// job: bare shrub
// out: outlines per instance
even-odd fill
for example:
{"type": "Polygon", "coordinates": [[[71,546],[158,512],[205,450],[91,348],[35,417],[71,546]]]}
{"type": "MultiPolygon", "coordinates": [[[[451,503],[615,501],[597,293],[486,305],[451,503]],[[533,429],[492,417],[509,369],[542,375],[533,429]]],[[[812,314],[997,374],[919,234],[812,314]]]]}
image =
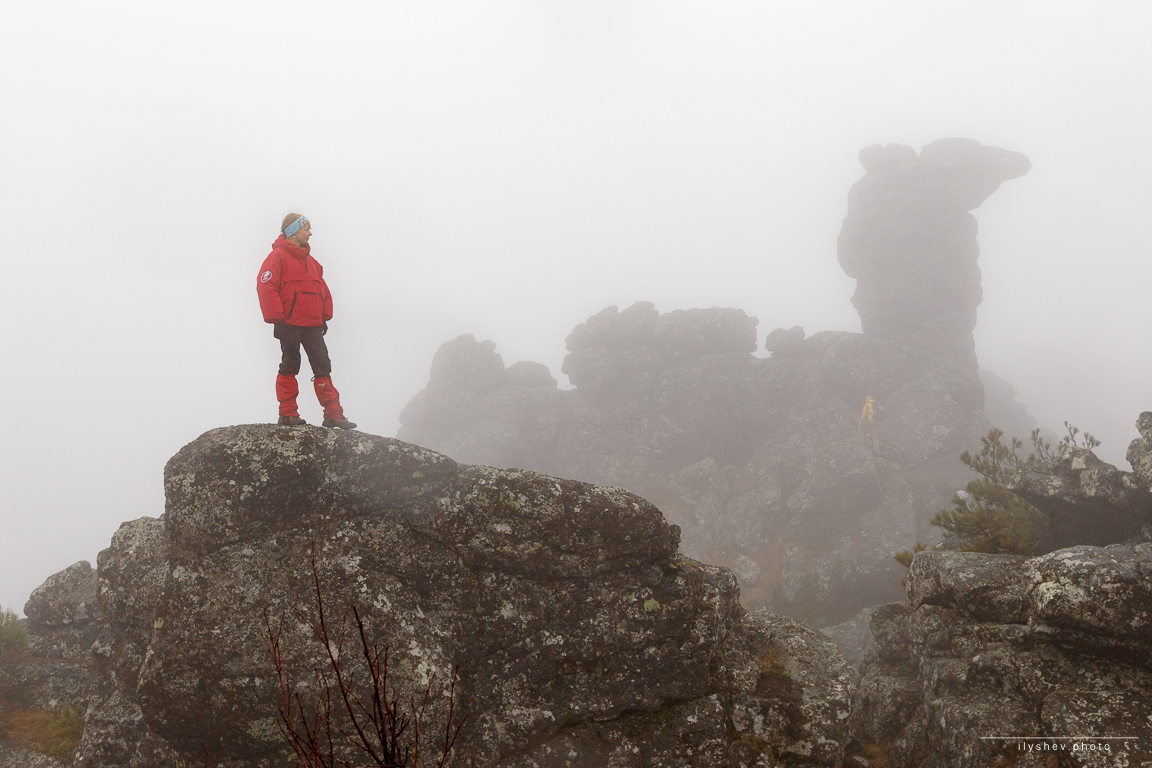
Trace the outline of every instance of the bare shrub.
{"type": "MultiPolygon", "coordinates": [[[[436,735],[431,758],[422,753],[422,742],[428,743],[427,709],[436,678],[433,673],[418,704],[415,695],[401,703],[394,687],[389,688],[389,649],[369,642],[362,618],[354,604],[344,607],[336,634],[332,632],[320,584],[314,543],[310,557],[316,606],[315,619],[293,603],[290,608],[302,625],[307,627],[322,650],[328,664],[312,669],[316,692],[315,701],[307,702],[291,679],[282,638],[284,615],[275,624],[265,609],[260,633],[276,671],[282,699],[279,709],[279,723],[282,734],[304,768],[401,768],[442,767],[448,762],[466,717],[455,723],[455,695],[459,669],[457,665],[447,690],[448,706],[442,740],[436,735]],[[363,663],[359,671],[348,657],[358,653],[363,663]]],[[[463,765],[468,753],[466,749],[458,764],[463,765]]]]}

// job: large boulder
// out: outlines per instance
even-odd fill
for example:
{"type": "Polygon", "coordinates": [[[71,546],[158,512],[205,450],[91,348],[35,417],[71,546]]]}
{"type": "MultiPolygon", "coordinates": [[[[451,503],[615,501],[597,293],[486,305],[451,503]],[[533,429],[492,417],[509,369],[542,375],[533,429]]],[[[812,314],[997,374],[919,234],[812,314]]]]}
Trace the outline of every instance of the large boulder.
{"type": "Polygon", "coordinates": [[[882,755],[893,768],[983,768],[990,765],[1043,766],[1056,764],[1085,766],[1146,765],[1152,757],[1152,573],[1152,543],[1132,546],[1074,547],[1034,558],[942,551],[917,553],[909,570],[907,601],[877,608],[870,617],[876,646],[867,658],[851,720],[857,751],[882,755]]]}
{"type": "MultiPolygon", "coordinates": [[[[275,626],[287,614],[281,638],[290,674],[303,685],[323,663],[322,648],[292,620],[292,605],[316,616],[311,551],[330,623],[350,604],[358,607],[369,640],[390,648],[389,680],[403,701],[460,670],[455,695],[456,717],[468,716],[460,736],[471,766],[671,766],[839,765],[846,741],[852,680],[834,644],[792,621],[742,610],[734,576],[677,554],[679,531],[653,505],[626,491],[520,471],[461,465],[440,454],[396,440],[315,428],[249,426],[212,430],[181,450],[165,467],[165,516],[124,524],[99,559],[101,639],[97,641],[92,705],[76,766],[160,766],[199,761],[205,747],[224,768],[280,765],[285,747],[275,721],[280,692],[261,634],[265,611],[275,626]]],[[[431,712],[442,719],[446,701],[434,695],[431,712]]]]}

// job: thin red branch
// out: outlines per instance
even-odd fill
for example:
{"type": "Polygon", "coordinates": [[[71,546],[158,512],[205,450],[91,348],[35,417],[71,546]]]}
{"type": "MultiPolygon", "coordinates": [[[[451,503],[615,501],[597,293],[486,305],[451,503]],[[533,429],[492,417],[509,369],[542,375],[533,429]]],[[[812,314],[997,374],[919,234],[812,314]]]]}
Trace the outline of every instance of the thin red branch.
{"type": "MultiPolygon", "coordinates": [[[[303,768],[365,768],[337,756],[336,743],[342,742],[367,756],[375,768],[405,768],[413,758],[416,768],[421,765],[420,735],[436,675],[429,680],[419,710],[414,697],[410,697],[410,714],[401,711],[395,690],[388,690],[389,648],[369,643],[363,620],[355,606],[346,607],[341,617],[338,635],[334,638],[330,630],[316,560],[316,548],[313,542],[310,559],[317,613],[315,621],[294,603],[290,605],[292,612],[325,648],[330,676],[313,669],[318,691],[310,718],[301,694],[291,688],[283,644],[283,614],[275,628],[266,608],[262,628],[257,625],[262,640],[275,668],[282,698],[278,726],[303,768]],[[357,675],[345,665],[344,649],[349,633],[349,611],[355,622],[370,687],[367,703],[357,691],[357,675]],[[334,703],[333,687],[341,704],[334,703]],[[333,706],[343,713],[338,719],[333,706]]],[[[455,692],[459,669],[457,665],[448,693],[448,712],[442,753],[435,766],[443,768],[468,717],[455,724],[455,692]]],[[[468,758],[466,749],[461,764],[468,758]]]]}

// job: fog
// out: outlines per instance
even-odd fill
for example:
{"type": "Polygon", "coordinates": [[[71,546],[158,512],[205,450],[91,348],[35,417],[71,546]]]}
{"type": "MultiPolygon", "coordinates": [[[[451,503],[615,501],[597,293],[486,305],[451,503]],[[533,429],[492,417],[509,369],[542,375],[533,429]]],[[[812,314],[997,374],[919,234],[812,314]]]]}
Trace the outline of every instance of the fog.
{"type": "MultiPolygon", "coordinates": [[[[1055,430],[1066,419],[1102,439],[1098,454],[1122,467],[1138,412],[1150,408],[1148,212],[1152,198],[1150,7],[1146,3],[946,2],[699,3],[571,0],[469,3],[146,3],[7,3],[0,15],[6,41],[0,51],[0,224],[3,234],[3,403],[0,605],[17,609],[47,576],[104,548],[120,522],[163,513],[162,466],[183,445],[217,425],[275,421],[274,379],[280,351],[255,302],[255,276],[286,212],[298,209],[313,221],[312,247],[335,297],[335,314],[327,338],[346,411],[367,432],[394,436],[401,408],[424,384],[436,347],[463,332],[494,340],[507,365],[524,358],[546,363],[558,380],[570,329],[607,305],[651,301],[661,310],[732,305],[760,318],[759,341],[776,326],[859,331],[849,280],[837,264],[835,244],[862,146],[962,136],[1025,153],[1034,166],[978,208],[984,293],[975,340],[981,364],[1013,383],[1040,423],[1055,430]]],[[[305,390],[301,414],[318,424],[320,408],[305,390]]]]}

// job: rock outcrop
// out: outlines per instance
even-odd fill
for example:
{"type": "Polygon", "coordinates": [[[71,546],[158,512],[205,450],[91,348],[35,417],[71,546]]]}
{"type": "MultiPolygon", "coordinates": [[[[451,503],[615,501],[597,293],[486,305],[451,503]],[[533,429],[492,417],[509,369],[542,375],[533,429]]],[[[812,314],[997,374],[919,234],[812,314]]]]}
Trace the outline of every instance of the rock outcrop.
{"type": "Polygon", "coordinates": [[[522,468],[626,488],[655,502],[683,531],[682,551],[695,558],[731,568],[738,576],[745,605],[769,608],[821,626],[846,620],[863,608],[899,598],[901,573],[891,554],[939,536],[928,522],[972,476],[957,458],[990,429],[971,334],[980,293],[973,209],[1004,180],[1028,170],[1024,156],[965,140],[947,140],[927,145],[919,157],[908,147],[868,148],[860,154],[867,173],[853,189],[840,243],[841,262],[858,283],[856,298],[865,333],[821,332],[807,337],[800,326],[772,330],[764,342],[772,357],[755,358],[757,320],[734,308],[692,309],[661,313],[649,302],[602,310],[572,331],[563,368],[575,388],[561,391],[546,366],[523,361],[506,368],[493,343],[464,335],[443,345],[434,358],[427,388],[414,396],[401,415],[400,437],[471,462],[522,468]],[[868,394],[882,406],[877,448],[857,427],[868,394]]]}
{"type": "Polygon", "coordinates": [[[957,552],[924,552],[916,554],[909,573],[906,602],[877,607],[870,618],[876,645],[866,662],[851,723],[860,751],[885,757],[892,768],[985,768],[989,766],[1152,766],[1152,543],[1132,546],[1072,547],[1034,558],[957,552]]]}
{"type": "Polygon", "coordinates": [[[0,699],[29,708],[58,712],[64,707],[83,704],[91,659],[90,649],[96,634],[96,627],[93,621],[96,598],[96,573],[87,561],[81,561],[52,576],[34,591],[24,607],[27,648],[20,650],[13,649],[0,658],[0,699]]]}
{"type": "Polygon", "coordinates": [[[976,218],[969,213],[997,190],[1002,182],[1026,174],[1032,165],[1024,155],[966,139],[942,139],[924,146],[919,155],[910,147],[896,144],[867,146],[859,155],[866,173],[849,191],[849,208],[838,242],[838,255],[845,272],[858,281],[852,302],[859,312],[864,333],[976,363],[973,332],[982,295],[976,218]]]}
{"type": "Polygon", "coordinates": [[[98,629],[95,619],[96,595],[96,573],[87,561],[80,561],[51,576],[33,592],[24,607],[26,647],[0,648],[0,768],[63,768],[66,760],[38,753],[4,738],[15,708],[58,716],[64,708],[82,708],[87,704],[92,659],[91,648],[98,629]]]}
{"type": "Polygon", "coordinates": [[[1049,462],[1029,462],[1017,475],[1011,486],[1015,492],[1041,511],[1048,520],[1038,551],[1046,552],[1078,544],[1104,545],[1123,542],[1152,541],[1152,412],[1143,412],[1136,423],[1141,436],[1130,443],[1126,457],[1133,468],[1133,472],[1125,472],[1101,460],[1088,448],[1069,445],[1049,462]]]}
{"type": "Polygon", "coordinates": [[[522,362],[506,369],[493,344],[464,336],[445,344],[436,355],[429,384],[403,411],[400,436],[466,460],[529,469],[627,488],[656,503],[683,531],[682,549],[692,557],[732,568],[739,577],[747,606],[766,607],[816,623],[833,622],[900,595],[900,570],[890,555],[932,534],[926,522],[968,478],[956,457],[986,430],[976,369],[896,343],[847,333],[824,332],[805,339],[798,328],[770,359],[753,358],[755,320],[736,310],[697,310],[663,315],[643,301],[622,312],[610,307],[573,331],[564,368],[578,384],[574,390],[560,391],[541,365],[533,384],[524,383],[522,362]],[[866,394],[879,396],[887,416],[878,455],[856,427],[866,394]]]}
{"type": "Polygon", "coordinates": [[[0,768],[66,768],[67,764],[59,759],[32,751],[22,747],[14,746],[9,747],[0,742],[0,768]]]}
{"type": "MultiPolygon", "coordinates": [[[[678,532],[653,505],[625,491],[527,472],[461,465],[442,455],[396,440],[310,427],[247,426],[212,430],[181,450],[165,468],[166,510],[162,519],[143,518],[123,525],[99,558],[98,637],[88,724],[74,760],[79,768],[197,764],[206,746],[216,765],[231,768],[282,765],[285,747],[274,720],[280,691],[258,628],[265,607],[275,621],[293,605],[315,610],[309,561],[312,544],[330,617],[348,603],[359,606],[371,639],[391,648],[390,680],[404,699],[423,690],[432,675],[445,682],[458,664],[457,716],[468,715],[460,740],[474,766],[837,766],[843,754],[852,689],[850,671],[830,640],[786,618],[742,610],[732,574],[678,555],[678,532]]],[[[282,635],[294,679],[307,680],[323,660],[313,638],[289,621],[282,635]]]]}

